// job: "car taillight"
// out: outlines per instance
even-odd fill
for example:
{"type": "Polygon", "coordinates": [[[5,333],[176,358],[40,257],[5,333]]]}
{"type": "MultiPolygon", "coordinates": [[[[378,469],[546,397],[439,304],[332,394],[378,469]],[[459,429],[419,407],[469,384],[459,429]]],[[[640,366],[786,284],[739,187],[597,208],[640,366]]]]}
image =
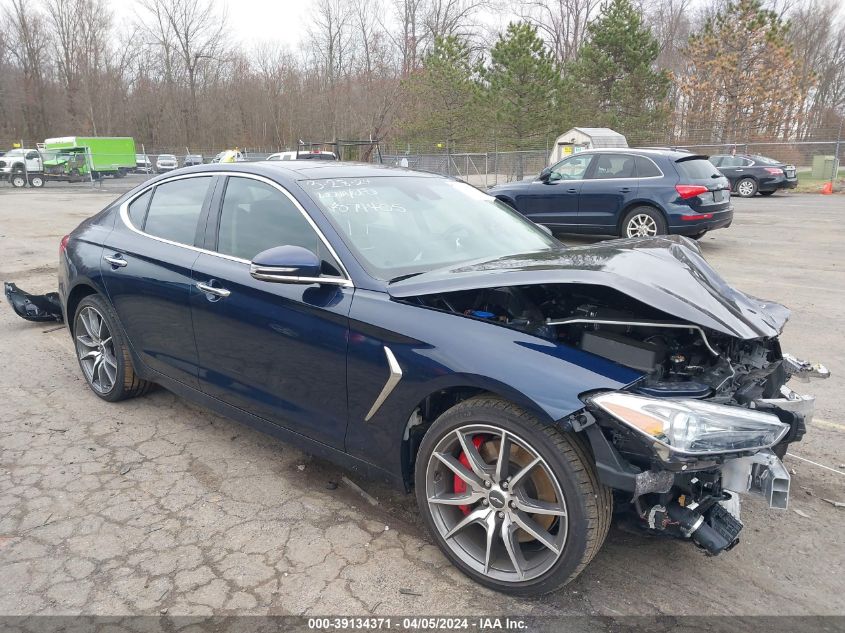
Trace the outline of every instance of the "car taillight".
{"type": "Polygon", "coordinates": [[[780,168],[772,167],[767,167],[765,168],[764,168],[767,173],[775,175],[782,175],[784,171],[780,168]]]}
{"type": "Polygon", "coordinates": [[[689,199],[708,192],[709,191],[707,187],[699,185],[676,185],[675,188],[682,199],[689,199]]]}
{"type": "Polygon", "coordinates": [[[61,239],[60,244],[59,253],[61,254],[66,252],[68,241],[69,243],[69,235],[66,235],[61,239]]]}

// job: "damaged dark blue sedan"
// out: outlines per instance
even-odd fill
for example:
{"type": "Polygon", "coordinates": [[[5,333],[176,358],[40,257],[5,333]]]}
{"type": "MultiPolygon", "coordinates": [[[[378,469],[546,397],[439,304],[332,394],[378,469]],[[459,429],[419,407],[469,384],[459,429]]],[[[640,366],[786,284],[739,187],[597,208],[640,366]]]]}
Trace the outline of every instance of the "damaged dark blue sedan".
{"type": "MultiPolygon", "coordinates": [[[[800,440],[813,410],[813,397],[797,395],[785,385],[793,377],[826,376],[826,370],[783,354],[777,339],[789,314],[784,306],[750,297],[732,288],[707,264],[694,243],[682,237],[635,238],[570,249],[497,200],[465,184],[434,175],[369,166],[308,162],[204,165],[175,171],[142,184],[84,223],[62,241],[57,304],[70,329],[82,372],[94,394],[110,402],[141,395],[155,384],[342,465],[415,492],[424,522],[444,554],[463,572],[488,587],[522,596],[552,591],[575,578],[598,552],[607,534],[613,509],[630,514],[643,530],[688,540],[712,555],[735,546],[740,532],[738,493],[760,493],[775,507],[786,507],[790,478],[780,461],[789,443],[800,440]]],[[[50,316],[50,301],[26,296],[12,285],[6,290],[22,317],[50,316]]]]}

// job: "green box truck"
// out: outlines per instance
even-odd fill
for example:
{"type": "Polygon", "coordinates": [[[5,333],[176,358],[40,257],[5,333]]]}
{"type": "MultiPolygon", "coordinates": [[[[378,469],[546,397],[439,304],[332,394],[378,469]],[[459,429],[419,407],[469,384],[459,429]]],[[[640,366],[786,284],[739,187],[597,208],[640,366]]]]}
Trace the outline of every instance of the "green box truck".
{"type": "Polygon", "coordinates": [[[49,156],[44,165],[46,175],[59,179],[63,175],[86,176],[90,173],[95,179],[102,175],[111,175],[121,178],[136,167],[135,143],[132,137],[60,137],[46,139],[43,145],[43,152],[49,156]]]}

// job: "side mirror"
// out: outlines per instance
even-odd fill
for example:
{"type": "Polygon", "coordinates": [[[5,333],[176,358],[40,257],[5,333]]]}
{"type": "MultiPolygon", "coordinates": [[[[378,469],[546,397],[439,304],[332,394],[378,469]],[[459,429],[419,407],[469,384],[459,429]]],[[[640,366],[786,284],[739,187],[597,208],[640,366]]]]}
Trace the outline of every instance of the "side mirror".
{"type": "Polygon", "coordinates": [[[287,283],[312,283],[320,275],[320,261],[314,253],[302,247],[290,245],[284,245],[265,250],[254,257],[250,266],[250,275],[259,280],[287,283]],[[310,279],[304,282],[303,278],[310,279]]]}
{"type": "Polygon", "coordinates": [[[344,277],[320,276],[321,264],[319,257],[311,251],[303,247],[291,245],[284,245],[265,250],[254,257],[250,265],[250,273],[252,277],[259,280],[280,283],[333,285],[340,286],[347,286],[352,284],[344,277]]]}
{"type": "Polygon", "coordinates": [[[538,177],[538,180],[542,182],[548,182],[552,173],[551,168],[547,167],[541,171],[538,177]]]}

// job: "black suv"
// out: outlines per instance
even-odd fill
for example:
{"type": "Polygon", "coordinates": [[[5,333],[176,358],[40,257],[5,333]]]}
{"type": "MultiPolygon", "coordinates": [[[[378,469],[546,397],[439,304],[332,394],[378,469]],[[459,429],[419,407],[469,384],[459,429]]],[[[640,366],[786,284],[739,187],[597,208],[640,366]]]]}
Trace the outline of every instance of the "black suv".
{"type": "Polygon", "coordinates": [[[774,159],[758,155],[744,154],[738,155],[711,155],[710,160],[724,176],[729,179],[733,191],[742,197],[749,198],[758,193],[765,196],[771,195],[779,189],[791,189],[797,186],[798,180],[795,166],[786,164],[774,159]]]}

